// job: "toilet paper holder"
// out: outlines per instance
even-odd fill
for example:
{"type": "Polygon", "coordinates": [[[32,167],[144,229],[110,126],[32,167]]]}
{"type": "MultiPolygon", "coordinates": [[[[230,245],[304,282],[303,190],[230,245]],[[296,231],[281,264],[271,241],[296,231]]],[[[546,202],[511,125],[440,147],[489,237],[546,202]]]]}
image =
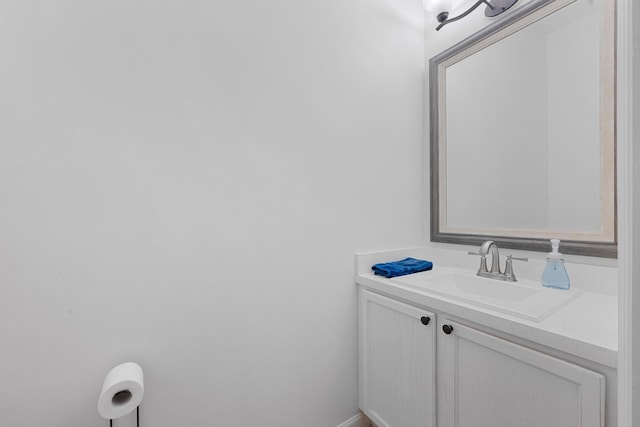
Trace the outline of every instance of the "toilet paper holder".
{"type": "Polygon", "coordinates": [[[144,375],[141,367],[137,364],[133,362],[127,362],[119,365],[110,370],[106,376],[98,400],[97,408],[100,415],[104,418],[109,420],[109,426],[113,427],[113,420],[132,413],[135,408],[136,414],[136,426],[140,427],[140,416],[139,409],[144,393],[144,375]]]}
{"type": "MultiPolygon", "coordinates": [[[[136,409],[136,427],[140,427],[139,407],[140,406],[137,406],[136,409]]],[[[112,427],[113,427],[113,419],[110,419],[109,422],[109,426],[112,427]]]]}

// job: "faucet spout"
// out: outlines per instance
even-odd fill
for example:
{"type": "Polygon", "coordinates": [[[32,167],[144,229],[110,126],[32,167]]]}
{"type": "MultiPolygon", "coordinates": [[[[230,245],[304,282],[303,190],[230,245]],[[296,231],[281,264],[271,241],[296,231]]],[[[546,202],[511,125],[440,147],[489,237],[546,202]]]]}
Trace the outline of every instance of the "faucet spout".
{"type": "Polygon", "coordinates": [[[497,275],[501,274],[500,270],[500,266],[499,251],[497,244],[493,241],[485,241],[481,246],[479,251],[480,255],[485,256],[491,254],[492,259],[491,264],[491,268],[489,273],[497,275]]]}
{"type": "Polygon", "coordinates": [[[478,252],[469,252],[470,255],[479,255],[481,259],[480,267],[477,273],[478,276],[511,282],[516,282],[517,280],[513,271],[512,260],[528,261],[528,258],[516,257],[509,255],[507,257],[504,274],[500,270],[499,250],[497,244],[493,241],[485,241],[482,244],[478,252]],[[487,270],[486,257],[490,253],[492,257],[491,270],[487,270]]]}

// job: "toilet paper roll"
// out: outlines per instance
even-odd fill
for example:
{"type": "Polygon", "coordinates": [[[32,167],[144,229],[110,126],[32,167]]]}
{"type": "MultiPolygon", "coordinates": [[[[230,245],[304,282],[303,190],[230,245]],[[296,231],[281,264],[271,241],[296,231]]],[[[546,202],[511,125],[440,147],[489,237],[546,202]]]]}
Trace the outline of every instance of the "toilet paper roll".
{"type": "Polygon", "coordinates": [[[136,409],[142,401],[144,392],[143,375],[142,369],[138,364],[131,362],[127,362],[115,367],[106,375],[98,401],[98,411],[101,416],[107,419],[115,419],[124,416],[136,409]]]}

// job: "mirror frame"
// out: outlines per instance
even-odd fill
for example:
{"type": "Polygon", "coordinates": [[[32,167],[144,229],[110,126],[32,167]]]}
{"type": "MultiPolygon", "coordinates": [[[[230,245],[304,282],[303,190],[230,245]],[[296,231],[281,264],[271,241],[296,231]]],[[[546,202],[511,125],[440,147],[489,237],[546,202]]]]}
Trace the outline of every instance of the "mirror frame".
{"type": "MultiPolygon", "coordinates": [[[[478,245],[487,240],[494,240],[501,247],[521,250],[550,252],[549,238],[527,237],[509,237],[484,234],[468,234],[443,231],[441,221],[440,188],[440,157],[441,153],[440,144],[445,135],[440,123],[447,102],[443,98],[446,67],[458,61],[454,59],[461,55],[468,56],[578,0],[533,0],[522,7],[515,10],[503,18],[472,35],[430,59],[429,64],[430,148],[430,184],[431,198],[430,221],[431,241],[435,242],[470,245],[478,245]]],[[[598,257],[617,258],[617,195],[615,179],[615,115],[615,92],[614,90],[612,112],[613,157],[611,161],[613,168],[613,194],[609,202],[613,202],[613,242],[570,240],[562,240],[561,249],[562,253],[598,257]]],[[[615,50],[611,57],[611,61],[615,61],[615,50]]],[[[610,31],[614,34],[615,27],[610,31]]]]}

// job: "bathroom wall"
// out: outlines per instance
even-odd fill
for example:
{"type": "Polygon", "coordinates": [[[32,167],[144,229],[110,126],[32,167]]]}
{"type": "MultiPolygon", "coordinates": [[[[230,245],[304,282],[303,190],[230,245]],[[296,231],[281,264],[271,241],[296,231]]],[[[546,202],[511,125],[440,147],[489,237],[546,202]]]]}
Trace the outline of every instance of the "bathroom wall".
{"type": "Polygon", "coordinates": [[[634,1],[620,0],[618,4],[618,22],[627,37],[618,39],[618,52],[621,65],[619,69],[619,118],[621,125],[618,129],[618,175],[620,232],[620,247],[622,248],[620,260],[620,273],[621,291],[619,303],[620,313],[619,321],[620,325],[619,334],[620,345],[619,352],[619,376],[621,380],[620,392],[619,417],[622,426],[632,426],[637,424],[640,419],[640,321],[640,294],[637,290],[640,285],[640,187],[640,167],[640,151],[637,144],[640,139],[640,63],[640,55],[636,55],[640,42],[640,5],[634,1]]]}
{"type": "MultiPolygon", "coordinates": [[[[95,409],[104,374],[119,362],[136,361],[144,367],[146,391],[141,409],[142,425],[158,427],[221,426],[335,427],[357,413],[357,352],[356,291],[353,281],[353,252],[419,245],[425,241],[422,121],[424,60],[422,10],[417,0],[229,1],[20,0],[0,3],[0,240],[0,424],[30,427],[108,426],[95,409]]],[[[132,425],[130,417],[115,426],[132,425]]]]}

